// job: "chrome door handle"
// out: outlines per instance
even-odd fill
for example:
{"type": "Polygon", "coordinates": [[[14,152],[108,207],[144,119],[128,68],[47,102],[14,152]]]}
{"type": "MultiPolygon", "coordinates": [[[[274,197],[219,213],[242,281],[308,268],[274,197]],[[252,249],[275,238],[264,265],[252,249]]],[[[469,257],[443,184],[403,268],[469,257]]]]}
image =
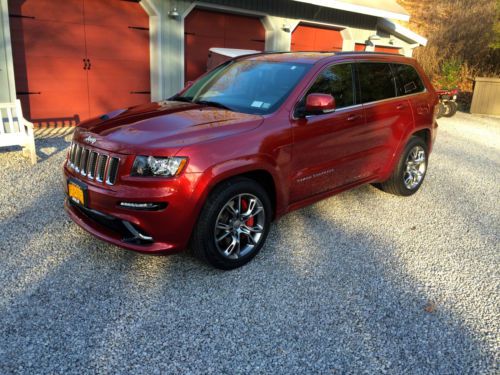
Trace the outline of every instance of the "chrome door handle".
{"type": "Polygon", "coordinates": [[[399,110],[405,109],[407,106],[406,104],[400,104],[396,106],[396,109],[399,110]]]}

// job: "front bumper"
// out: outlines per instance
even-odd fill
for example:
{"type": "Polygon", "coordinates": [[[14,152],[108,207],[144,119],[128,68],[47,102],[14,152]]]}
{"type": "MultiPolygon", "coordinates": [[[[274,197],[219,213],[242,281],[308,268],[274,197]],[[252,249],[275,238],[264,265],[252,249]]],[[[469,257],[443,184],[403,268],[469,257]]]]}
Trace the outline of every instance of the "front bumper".
{"type": "Polygon", "coordinates": [[[64,188],[67,194],[67,182],[71,179],[76,179],[86,185],[87,189],[86,197],[87,201],[86,208],[65,199],[65,208],[70,218],[81,227],[95,236],[105,241],[124,248],[145,253],[169,253],[183,250],[187,246],[195,222],[196,214],[196,206],[191,189],[193,185],[193,176],[184,175],[172,180],[163,179],[145,181],[141,184],[134,182],[112,186],[105,186],[81,178],[77,172],[68,168],[65,163],[63,170],[63,178],[64,188]],[[142,211],[120,207],[120,202],[163,202],[167,207],[156,211],[142,211]]]}

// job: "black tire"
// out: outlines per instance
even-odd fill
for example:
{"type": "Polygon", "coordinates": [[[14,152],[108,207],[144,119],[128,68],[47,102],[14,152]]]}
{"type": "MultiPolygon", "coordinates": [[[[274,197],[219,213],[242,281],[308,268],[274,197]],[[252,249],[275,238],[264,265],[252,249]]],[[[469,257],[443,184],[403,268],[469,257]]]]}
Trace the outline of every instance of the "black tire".
{"type": "Polygon", "coordinates": [[[439,118],[443,117],[444,114],[447,110],[445,106],[441,101],[438,106],[438,109],[437,118],[439,118]]]}
{"type": "Polygon", "coordinates": [[[443,115],[443,116],[447,117],[451,117],[455,115],[458,109],[458,105],[456,102],[452,101],[448,101],[446,104],[447,109],[443,115]]]}
{"type": "Polygon", "coordinates": [[[215,267],[221,269],[228,270],[240,267],[249,262],[261,249],[268,235],[272,216],[272,207],[270,199],[263,187],[253,180],[246,178],[235,178],[221,183],[211,192],[201,212],[191,240],[191,248],[194,255],[215,267]],[[221,248],[221,242],[216,241],[216,225],[220,223],[219,219],[225,216],[232,217],[232,210],[226,209],[233,207],[239,196],[243,196],[240,202],[248,197],[258,198],[259,209],[263,209],[255,217],[261,222],[253,228],[262,228],[262,232],[254,235],[259,237],[256,244],[251,243],[249,235],[243,234],[236,234],[236,226],[231,226],[241,222],[241,226],[249,229],[248,222],[238,217],[242,214],[244,208],[240,209],[236,219],[227,219],[233,223],[223,223],[233,229],[221,231],[228,236],[223,241],[230,241],[236,238],[241,239],[234,253],[225,256],[221,248]],[[241,256],[233,258],[238,255],[241,249],[241,256]],[[245,252],[241,247],[244,243],[245,252]]]}
{"type": "Polygon", "coordinates": [[[427,169],[428,159],[428,148],[425,142],[422,138],[414,136],[410,138],[390,178],[386,181],[378,185],[385,192],[401,196],[408,196],[412,195],[418,191],[424,181],[427,169]],[[409,180],[413,183],[417,182],[410,178],[411,173],[407,171],[407,163],[412,157],[409,155],[416,150],[420,150],[424,151],[423,160],[423,174],[421,169],[417,170],[422,174],[418,182],[415,186],[408,186],[405,182],[407,178],[409,180]]]}

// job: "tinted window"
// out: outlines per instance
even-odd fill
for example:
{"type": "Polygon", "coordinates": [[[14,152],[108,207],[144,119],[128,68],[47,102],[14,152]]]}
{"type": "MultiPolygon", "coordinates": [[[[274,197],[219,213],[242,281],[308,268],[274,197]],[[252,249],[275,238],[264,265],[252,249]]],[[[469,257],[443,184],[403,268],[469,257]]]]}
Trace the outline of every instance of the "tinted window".
{"type": "Polygon", "coordinates": [[[359,63],[358,68],[359,78],[361,90],[361,98],[363,103],[364,103],[391,98],[396,96],[396,88],[390,65],[385,63],[359,63]]]}
{"type": "Polygon", "coordinates": [[[352,68],[352,64],[340,64],[331,66],[324,70],[318,77],[315,82],[309,90],[307,94],[314,93],[331,94],[335,99],[337,108],[349,106],[354,104],[354,98],[352,68]]]}
{"type": "Polygon", "coordinates": [[[410,65],[396,64],[392,64],[397,80],[397,87],[398,95],[406,95],[414,93],[422,92],[425,88],[418,74],[414,68],[410,65]]]}

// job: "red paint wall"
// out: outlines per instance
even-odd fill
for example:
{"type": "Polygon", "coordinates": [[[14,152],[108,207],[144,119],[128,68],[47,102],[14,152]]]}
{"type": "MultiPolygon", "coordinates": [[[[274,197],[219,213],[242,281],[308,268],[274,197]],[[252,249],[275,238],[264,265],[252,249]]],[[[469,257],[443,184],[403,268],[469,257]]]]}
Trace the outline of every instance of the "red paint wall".
{"type": "Polygon", "coordinates": [[[366,45],[365,44],[357,43],[355,45],[355,51],[365,51],[366,47],[366,45]]]}
{"type": "Polygon", "coordinates": [[[291,50],[294,51],[341,51],[342,49],[343,39],[339,30],[330,29],[307,25],[300,25],[293,31],[292,35],[291,50]]]}
{"type": "Polygon", "coordinates": [[[400,52],[400,48],[396,47],[395,47],[376,46],[375,47],[375,52],[380,52],[396,54],[401,54],[400,52]]]}
{"type": "Polygon", "coordinates": [[[207,66],[209,49],[214,47],[225,48],[250,49],[253,50],[264,51],[265,47],[265,30],[263,25],[259,18],[238,15],[198,9],[194,9],[186,18],[185,23],[185,81],[192,81],[207,71],[207,66]]]}
{"type": "Polygon", "coordinates": [[[115,0],[67,0],[63,1],[45,0],[9,0],[9,8],[17,95],[21,100],[25,116],[38,126],[49,126],[72,125],[80,121],[112,110],[150,101],[149,36],[149,17],[138,3],[115,0]],[[145,94],[130,94],[134,91],[148,92],[145,94]]]}

